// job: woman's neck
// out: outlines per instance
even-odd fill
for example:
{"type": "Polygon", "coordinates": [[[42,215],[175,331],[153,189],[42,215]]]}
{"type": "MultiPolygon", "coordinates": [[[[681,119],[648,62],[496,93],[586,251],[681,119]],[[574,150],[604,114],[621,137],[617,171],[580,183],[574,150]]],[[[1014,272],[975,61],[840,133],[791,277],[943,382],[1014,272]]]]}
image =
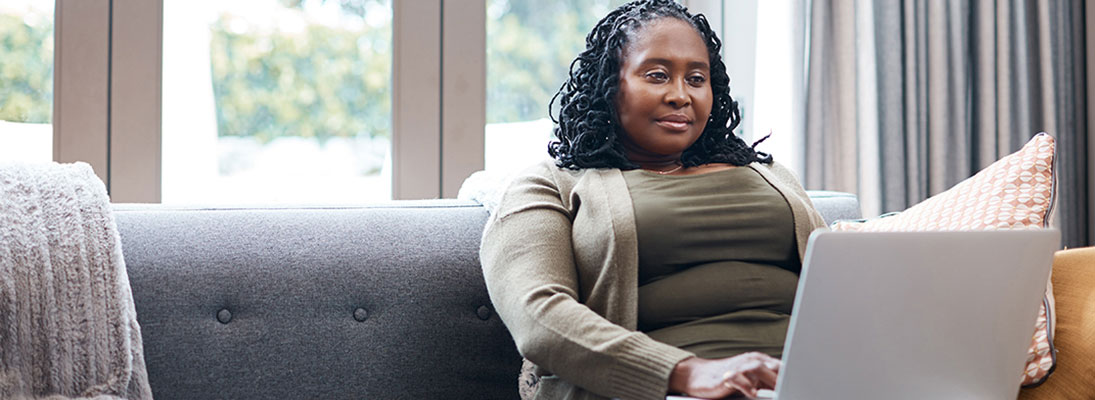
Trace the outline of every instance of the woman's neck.
{"type": "Polygon", "coordinates": [[[674,158],[670,159],[645,160],[641,160],[631,159],[631,161],[638,165],[641,169],[660,172],[672,171],[676,169],[680,169],[682,165],[679,159],[674,158]]]}
{"type": "Polygon", "coordinates": [[[654,171],[665,171],[680,167],[682,165],[680,153],[667,155],[663,154],[657,154],[646,151],[633,144],[628,141],[624,141],[624,148],[627,159],[633,163],[637,164],[642,169],[654,171]]]}

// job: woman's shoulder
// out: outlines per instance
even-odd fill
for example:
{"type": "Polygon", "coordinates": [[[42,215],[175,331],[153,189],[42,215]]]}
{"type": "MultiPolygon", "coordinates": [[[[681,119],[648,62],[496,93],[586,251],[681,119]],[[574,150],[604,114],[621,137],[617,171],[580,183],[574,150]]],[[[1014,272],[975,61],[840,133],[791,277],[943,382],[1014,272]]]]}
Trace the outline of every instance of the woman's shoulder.
{"type": "Polygon", "coordinates": [[[596,169],[574,169],[559,167],[553,159],[544,159],[521,170],[517,175],[525,180],[532,179],[545,179],[553,183],[557,186],[571,186],[585,175],[594,171],[600,171],[596,169]]]}
{"type": "Polygon", "coordinates": [[[589,184],[583,182],[583,178],[589,174],[595,174],[601,170],[591,169],[580,169],[576,170],[558,167],[552,160],[544,160],[528,166],[513,173],[502,191],[496,207],[492,210],[488,209],[495,218],[504,219],[510,214],[527,209],[533,206],[540,207],[553,204],[560,206],[559,210],[570,212],[576,210],[578,203],[574,201],[575,196],[588,188],[589,184]]]}
{"type": "Polygon", "coordinates": [[[606,168],[591,168],[573,169],[557,166],[552,159],[540,161],[521,170],[514,175],[505,191],[511,198],[525,200],[542,196],[549,195],[566,200],[576,194],[589,190],[593,186],[602,185],[615,179],[623,179],[618,169],[606,168]]]}
{"type": "Polygon", "coordinates": [[[535,176],[549,177],[554,175],[559,172],[563,171],[564,169],[556,165],[555,160],[550,158],[546,158],[526,167],[522,170],[522,174],[534,175],[535,176]]]}
{"type": "Polygon", "coordinates": [[[546,159],[512,172],[504,191],[508,197],[523,199],[530,195],[539,195],[546,192],[554,192],[558,194],[569,192],[584,173],[584,170],[574,170],[558,167],[552,159],[546,159]]]}
{"type": "Polygon", "coordinates": [[[769,162],[754,161],[747,165],[754,167],[762,167],[771,170],[786,170],[785,166],[777,161],[773,160],[769,162]]]}
{"type": "Polygon", "coordinates": [[[756,161],[749,164],[750,167],[754,169],[763,169],[770,172],[781,180],[799,182],[798,178],[794,172],[778,162],[774,161],[769,163],[757,162],[756,161]]]}

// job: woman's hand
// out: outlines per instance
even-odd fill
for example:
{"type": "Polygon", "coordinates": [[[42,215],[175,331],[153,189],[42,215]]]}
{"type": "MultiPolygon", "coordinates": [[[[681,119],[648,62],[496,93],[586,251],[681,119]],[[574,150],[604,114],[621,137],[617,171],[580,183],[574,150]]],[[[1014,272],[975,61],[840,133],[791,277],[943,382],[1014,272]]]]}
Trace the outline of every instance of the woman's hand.
{"type": "Polygon", "coordinates": [[[759,352],[751,352],[728,358],[718,359],[705,359],[693,357],[684,360],[676,365],[670,376],[669,390],[693,397],[720,399],[739,393],[751,398],[755,398],[759,389],[774,389],[781,364],[780,360],[759,352]]]}

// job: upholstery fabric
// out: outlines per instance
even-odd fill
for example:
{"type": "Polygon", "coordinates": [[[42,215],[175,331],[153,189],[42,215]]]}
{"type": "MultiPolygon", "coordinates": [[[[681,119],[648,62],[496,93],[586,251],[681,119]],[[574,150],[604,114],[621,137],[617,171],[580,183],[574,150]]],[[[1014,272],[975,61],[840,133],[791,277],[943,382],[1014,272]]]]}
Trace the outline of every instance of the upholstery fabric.
{"type": "Polygon", "coordinates": [[[853,194],[840,192],[815,190],[808,190],[807,193],[816,210],[822,215],[826,223],[830,225],[838,221],[857,220],[862,217],[857,197],[853,194]]]}
{"type": "Polygon", "coordinates": [[[1095,375],[1095,246],[1058,251],[1054,258],[1052,279],[1055,292],[1057,321],[1054,343],[1058,351],[1058,362],[1052,377],[1039,386],[1022,389],[1019,394],[1019,400],[1095,399],[1095,389],[1092,385],[1092,380],[1095,375]]]}
{"type": "Polygon", "coordinates": [[[471,202],[433,201],[345,208],[239,209],[187,209],[141,206],[119,206],[116,213],[139,320],[144,330],[146,363],[153,395],[158,400],[176,399],[515,398],[514,380],[522,360],[488,299],[478,260],[479,237],[488,214],[471,202]]]}
{"type": "MultiPolygon", "coordinates": [[[[866,231],[1019,229],[1047,227],[1054,195],[1054,139],[1043,133],[1034,137],[1020,150],[1002,158],[963,182],[894,216],[863,222],[838,222],[833,225],[833,230],[866,231]]],[[[1050,286],[1036,325],[1022,382],[1025,386],[1038,383],[1048,376],[1053,367],[1055,356],[1052,350],[1053,316],[1052,290],[1050,286]]]]}

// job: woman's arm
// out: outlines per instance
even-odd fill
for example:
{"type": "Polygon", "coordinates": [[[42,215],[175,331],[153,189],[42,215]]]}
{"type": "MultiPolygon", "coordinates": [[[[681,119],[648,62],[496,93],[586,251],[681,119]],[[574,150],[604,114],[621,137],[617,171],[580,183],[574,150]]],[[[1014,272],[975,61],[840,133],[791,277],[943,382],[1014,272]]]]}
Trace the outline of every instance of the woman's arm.
{"type": "Polygon", "coordinates": [[[493,304],[512,335],[522,355],[568,382],[602,396],[635,399],[664,399],[670,374],[676,364],[693,354],[653,340],[644,334],[626,329],[606,319],[578,301],[578,272],[574,262],[571,228],[571,212],[562,202],[563,196],[549,171],[542,170],[516,179],[502,199],[498,209],[485,230],[480,254],[487,286],[493,304]]]}

